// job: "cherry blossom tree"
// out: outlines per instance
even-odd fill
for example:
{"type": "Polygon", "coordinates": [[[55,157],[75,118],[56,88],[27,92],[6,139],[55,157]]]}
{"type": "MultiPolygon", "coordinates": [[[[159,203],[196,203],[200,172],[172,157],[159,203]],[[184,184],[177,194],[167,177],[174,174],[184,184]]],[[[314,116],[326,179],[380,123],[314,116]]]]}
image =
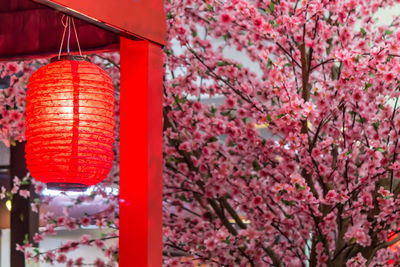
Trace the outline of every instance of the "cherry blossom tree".
{"type": "MultiPolygon", "coordinates": [[[[166,0],[168,39],[165,49],[164,104],[164,266],[193,266],[198,262],[216,266],[381,266],[400,264],[400,252],[392,245],[399,241],[400,168],[398,143],[400,126],[399,102],[400,46],[399,17],[394,17],[389,25],[380,25],[375,14],[379,10],[393,8],[397,1],[373,0],[231,0],[166,0]],[[205,104],[203,99],[223,97],[222,105],[205,104]],[[243,61],[231,55],[240,55],[243,61]]],[[[42,61],[1,64],[1,78],[10,77],[10,86],[1,92],[0,120],[1,140],[10,144],[23,139],[24,94],[26,78],[42,61]]],[[[46,234],[53,234],[58,224],[74,230],[95,220],[97,224],[118,229],[117,199],[104,190],[118,175],[117,169],[110,179],[95,189],[95,193],[111,199],[110,208],[96,218],[84,217],[74,221],[67,215],[55,218],[50,213],[42,217],[49,223],[35,237],[38,242],[46,234]]],[[[114,265],[118,252],[117,246],[104,248],[104,239],[117,237],[117,231],[97,240],[84,235],[77,241],[49,251],[28,251],[29,242],[18,247],[29,257],[69,266],[86,264],[83,259],[71,260],[66,252],[84,245],[94,245],[102,249],[114,265]]],[[[3,197],[30,196],[18,185],[33,182],[40,193],[42,185],[28,178],[16,179],[12,192],[1,191],[3,197]]],[[[107,63],[117,77],[118,59],[106,60],[109,55],[98,59],[100,64],[107,63]]],[[[76,205],[91,199],[86,196],[78,199],[76,205]]],[[[91,264],[103,267],[106,263],[99,260],[91,264]]],[[[36,202],[45,203],[49,199],[43,198],[36,202]]]]}
{"type": "Polygon", "coordinates": [[[195,261],[213,266],[381,266],[400,264],[400,252],[392,245],[399,241],[400,170],[399,153],[400,115],[398,110],[400,62],[400,18],[395,15],[389,25],[379,25],[376,11],[390,9],[399,1],[387,0],[201,0],[166,0],[168,39],[165,49],[164,118],[164,242],[167,252],[164,258],[165,266],[193,266],[195,261]],[[203,99],[225,97],[221,105],[206,104],[203,99]],[[173,257],[179,254],[187,257],[173,257]]]}

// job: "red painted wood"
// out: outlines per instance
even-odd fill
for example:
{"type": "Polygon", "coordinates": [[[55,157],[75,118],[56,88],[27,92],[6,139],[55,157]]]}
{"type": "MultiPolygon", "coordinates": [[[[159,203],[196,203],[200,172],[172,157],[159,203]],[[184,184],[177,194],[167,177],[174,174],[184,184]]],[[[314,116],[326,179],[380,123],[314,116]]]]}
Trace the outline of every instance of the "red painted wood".
{"type": "Polygon", "coordinates": [[[121,87],[120,170],[120,267],[141,266],[160,267],[162,263],[162,93],[163,57],[161,47],[146,41],[133,41],[122,37],[120,42],[121,64],[121,87]]]}
{"type": "MultiPolygon", "coordinates": [[[[24,59],[46,57],[52,57],[58,54],[62,38],[64,28],[61,23],[62,13],[28,0],[0,0],[0,60],[5,61],[19,59],[24,59]]],[[[75,19],[78,36],[82,50],[86,53],[97,53],[105,51],[114,51],[119,49],[119,35],[95,26],[79,19],[75,19]]],[[[74,54],[77,54],[78,48],[76,42],[74,33],[72,31],[70,47],[74,54]]],[[[66,52],[66,41],[65,39],[63,52],[66,52]]]]}
{"type": "Polygon", "coordinates": [[[70,13],[76,16],[83,15],[90,23],[97,23],[100,27],[104,27],[108,26],[124,33],[128,36],[134,36],[149,40],[161,44],[165,44],[165,39],[166,25],[163,7],[163,0],[120,0],[116,1],[106,0],[33,0],[35,1],[50,6],[63,12],[70,13]]]}
{"type": "MultiPolygon", "coordinates": [[[[0,0],[0,61],[18,60],[49,57],[55,56],[58,52],[62,37],[63,29],[61,22],[62,12],[75,17],[80,43],[83,53],[97,53],[117,50],[119,46],[119,35],[124,36],[133,40],[146,39],[161,45],[165,43],[166,22],[163,7],[163,0],[120,0],[116,1],[104,0],[0,0]]],[[[71,35],[71,48],[72,54],[78,54],[74,34],[71,35]]]]}

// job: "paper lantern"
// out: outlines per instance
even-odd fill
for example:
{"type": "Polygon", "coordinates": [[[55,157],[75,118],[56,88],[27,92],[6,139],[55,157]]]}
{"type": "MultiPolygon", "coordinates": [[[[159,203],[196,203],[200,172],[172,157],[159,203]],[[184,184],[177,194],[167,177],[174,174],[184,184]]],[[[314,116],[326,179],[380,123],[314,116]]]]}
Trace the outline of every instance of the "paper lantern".
{"type": "Polygon", "coordinates": [[[113,151],[114,131],[114,89],[111,79],[107,73],[95,64],[85,61],[80,57],[68,57],[45,66],[36,71],[29,80],[27,93],[26,114],[26,160],[28,169],[34,178],[48,184],[48,187],[79,190],[98,183],[106,178],[111,169],[114,155],[113,151]]]}

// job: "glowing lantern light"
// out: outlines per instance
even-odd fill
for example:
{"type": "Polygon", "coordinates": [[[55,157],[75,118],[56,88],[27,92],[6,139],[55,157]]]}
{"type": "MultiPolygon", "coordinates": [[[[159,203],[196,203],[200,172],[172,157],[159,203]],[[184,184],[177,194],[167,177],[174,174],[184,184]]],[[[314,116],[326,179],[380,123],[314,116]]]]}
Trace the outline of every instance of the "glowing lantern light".
{"type": "Polygon", "coordinates": [[[98,66],[83,60],[79,57],[66,57],[68,58],[56,61],[37,70],[29,80],[27,96],[26,113],[26,158],[27,166],[32,176],[38,180],[48,184],[48,187],[56,188],[81,190],[98,183],[105,179],[111,169],[114,155],[113,151],[114,131],[114,89],[111,79],[107,73],[98,66]]]}

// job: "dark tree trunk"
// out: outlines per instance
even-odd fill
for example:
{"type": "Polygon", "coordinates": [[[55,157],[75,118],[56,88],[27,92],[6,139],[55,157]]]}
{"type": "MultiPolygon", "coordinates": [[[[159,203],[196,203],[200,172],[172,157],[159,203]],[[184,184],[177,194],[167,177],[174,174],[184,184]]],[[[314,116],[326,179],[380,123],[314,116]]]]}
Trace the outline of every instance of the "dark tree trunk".
{"type": "MultiPolygon", "coordinates": [[[[23,253],[16,251],[16,244],[23,244],[26,235],[31,243],[33,238],[38,229],[38,214],[31,211],[30,201],[34,198],[34,191],[32,185],[23,185],[20,189],[28,189],[31,193],[30,198],[26,199],[18,195],[13,196],[10,220],[11,244],[11,267],[25,267],[25,259],[23,253]]],[[[26,166],[25,157],[25,142],[18,142],[15,146],[11,147],[10,151],[11,155],[10,159],[11,189],[13,186],[13,180],[16,175],[19,179],[25,177],[28,171],[26,166]]]]}

